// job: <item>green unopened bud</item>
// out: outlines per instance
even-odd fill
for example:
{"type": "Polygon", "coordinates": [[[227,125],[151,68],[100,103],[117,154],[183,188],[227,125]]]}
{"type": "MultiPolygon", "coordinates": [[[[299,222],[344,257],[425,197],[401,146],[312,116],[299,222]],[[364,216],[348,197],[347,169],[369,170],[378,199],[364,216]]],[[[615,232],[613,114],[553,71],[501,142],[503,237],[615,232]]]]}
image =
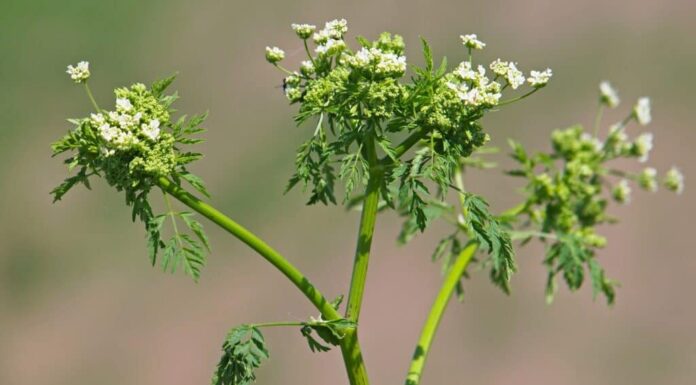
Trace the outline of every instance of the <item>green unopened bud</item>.
{"type": "Polygon", "coordinates": [[[283,60],[285,56],[285,52],[281,49],[277,47],[266,47],[266,59],[269,63],[274,64],[275,64],[283,60]]]}
{"type": "Polygon", "coordinates": [[[616,185],[612,191],[612,198],[619,203],[626,204],[630,202],[631,189],[626,179],[620,181],[618,185],[616,185]]]}
{"type": "Polygon", "coordinates": [[[600,92],[600,103],[610,108],[614,108],[618,106],[620,102],[620,100],[617,92],[611,85],[608,81],[602,81],[599,86],[600,92]]]}
{"type": "Polygon", "coordinates": [[[292,24],[291,26],[297,35],[299,37],[304,40],[308,39],[313,34],[316,29],[316,26],[307,24],[292,24]]]}
{"type": "Polygon", "coordinates": [[[646,168],[639,174],[638,179],[639,186],[645,190],[651,192],[656,192],[658,188],[657,175],[657,171],[653,168],[649,167],[646,168]]]}
{"type": "Polygon", "coordinates": [[[677,193],[678,194],[682,194],[684,187],[684,176],[676,167],[672,167],[666,174],[663,183],[665,187],[669,190],[677,193]]]}

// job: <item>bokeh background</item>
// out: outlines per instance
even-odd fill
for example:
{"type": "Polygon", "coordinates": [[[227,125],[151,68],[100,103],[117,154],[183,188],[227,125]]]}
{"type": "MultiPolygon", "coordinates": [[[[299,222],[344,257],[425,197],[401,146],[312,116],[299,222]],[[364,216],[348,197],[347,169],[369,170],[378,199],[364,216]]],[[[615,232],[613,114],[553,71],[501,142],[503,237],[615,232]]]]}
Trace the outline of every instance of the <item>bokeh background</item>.
{"type": "MultiPolygon", "coordinates": [[[[66,176],[63,164],[50,157],[49,145],[70,127],[64,119],[88,114],[89,102],[64,72],[66,65],[83,59],[91,61],[93,90],[101,104],[112,104],[112,87],[155,79],[178,70],[179,110],[191,113],[210,110],[208,141],[201,147],[207,157],[194,166],[214,194],[212,202],[279,248],[330,296],[346,292],[359,214],[336,207],[305,207],[302,193],[281,194],[292,168],[294,149],[312,128],[296,128],[291,120],[293,110],[278,89],[282,76],[263,61],[264,46],[277,44],[287,50],[290,62],[299,62],[298,43],[288,26],[293,22],[320,23],[338,17],[348,18],[351,32],[373,38],[384,29],[402,34],[410,45],[407,52],[418,63],[418,35],[427,37],[438,55],[447,54],[453,62],[463,57],[458,35],[475,31],[488,45],[482,59],[513,58],[525,69],[552,67],[555,76],[544,92],[486,118],[487,129],[501,147],[508,135],[536,149],[546,148],[550,130],[578,122],[592,124],[598,82],[609,78],[619,89],[624,103],[619,112],[607,115],[606,124],[621,118],[638,96],[652,96],[656,147],[650,161],[661,173],[676,163],[686,175],[687,189],[684,195],[635,193],[631,206],[611,208],[623,224],[601,229],[611,242],[600,256],[612,278],[622,281],[617,304],[609,310],[600,299],[593,302],[589,286],[572,295],[562,288],[554,305],[544,305],[544,269],[539,245],[521,249],[511,297],[501,294],[482,271],[466,283],[466,303],[452,305],[445,316],[424,376],[424,384],[694,384],[696,373],[695,253],[691,241],[696,194],[688,183],[696,180],[694,112],[696,83],[696,2],[689,0],[557,1],[281,1],[3,0],[0,15],[0,117],[0,385],[116,384],[207,384],[227,329],[243,322],[305,319],[316,311],[272,268],[239,242],[209,224],[214,251],[198,285],[181,274],[171,276],[148,266],[141,224],[132,224],[122,196],[97,181],[92,192],[78,188],[55,206],[47,193],[66,176]]],[[[379,219],[361,323],[361,338],[373,384],[402,384],[419,330],[440,282],[439,266],[429,261],[430,252],[446,228],[436,226],[405,248],[395,245],[400,221],[390,213],[379,219]]],[[[340,353],[311,354],[298,331],[269,330],[266,334],[273,356],[258,373],[258,384],[346,384],[340,353]]],[[[517,202],[517,182],[498,173],[473,173],[465,180],[472,191],[488,196],[499,211],[517,202]]]]}

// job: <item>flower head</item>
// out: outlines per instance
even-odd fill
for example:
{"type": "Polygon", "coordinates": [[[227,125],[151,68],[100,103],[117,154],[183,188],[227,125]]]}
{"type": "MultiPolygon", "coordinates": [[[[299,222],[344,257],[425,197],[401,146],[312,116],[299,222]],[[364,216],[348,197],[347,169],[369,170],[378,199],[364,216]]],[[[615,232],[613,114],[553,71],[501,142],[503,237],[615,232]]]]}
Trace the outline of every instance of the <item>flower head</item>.
{"type": "Polygon", "coordinates": [[[156,141],[160,133],[160,121],[157,119],[153,119],[147,124],[142,124],[141,127],[142,133],[151,140],[156,141]]]}
{"type": "Polygon", "coordinates": [[[658,188],[657,177],[657,172],[654,168],[648,167],[641,171],[641,172],[638,176],[638,182],[640,187],[647,191],[652,192],[656,192],[658,188]]]}
{"type": "Polygon", "coordinates": [[[482,50],[486,45],[485,43],[479,40],[478,39],[476,34],[469,34],[465,35],[461,35],[460,37],[462,41],[463,45],[470,49],[482,50]]]}
{"type": "Polygon", "coordinates": [[[329,39],[322,44],[321,44],[316,47],[315,50],[316,53],[322,55],[333,55],[338,53],[342,51],[346,48],[346,44],[343,40],[329,39]]]}
{"type": "Polygon", "coordinates": [[[304,62],[303,60],[300,66],[300,71],[302,74],[307,76],[313,74],[315,71],[314,63],[310,60],[305,60],[304,62]]]}
{"type": "Polygon", "coordinates": [[[87,81],[90,76],[89,65],[88,61],[81,61],[74,66],[69,65],[66,72],[70,75],[71,79],[78,83],[83,83],[87,81]]]}
{"type": "Polygon", "coordinates": [[[292,28],[298,36],[299,37],[304,40],[308,39],[314,32],[316,30],[316,26],[315,25],[305,24],[297,24],[293,23],[291,26],[292,28]]]}
{"type": "Polygon", "coordinates": [[[542,87],[546,85],[550,79],[552,75],[552,69],[548,68],[543,71],[536,71],[532,70],[530,73],[530,77],[527,80],[529,84],[533,87],[538,88],[542,87]]]}
{"type": "Polygon", "coordinates": [[[618,106],[620,102],[619,98],[618,93],[611,85],[608,81],[602,81],[599,86],[600,92],[600,102],[610,108],[614,108],[618,106]]]}
{"type": "Polygon", "coordinates": [[[682,194],[684,187],[684,176],[676,167],[672,167],[666,174],[663,183],[665,187],[669,190],[677,193],[678,194],[682,194]]]}
{"type": "Polygon", "coordinates": [[[281,61],[285,58],[285,52],[281,49],[277,47],[266,47],[266,59],[269,63],[274,64],[275,64],[281,61]]]}
{"type": "Polygon", "coordinates": [[[641,163],[648,161],[649,154],[653,147],[653,137],[654,137],[652,133],[643,133],[636,139],[633,145],[633,152],[638,156],[641,163]]]}
{"type": "Polygon", "coordinates": [[[505,77],[508,82],[513,90],[516,89],[524,83],[526,79],[523,73],[517,69],[515,63],[511,62],[508,65],[508,69],[505,77]]]}
{"type": "Polygon", "coordinates": [[[634,106],[633,115],[636,119],[640,125],[648,125],[651,121],[651,116],[650,99],[646,97],[642,97],[638,99],[636,106],[634,106]]]}
{"type": "Polygon", "coordinates": [[[631,189],[629,185],[627,180],[623,179],[618,185],[616,185],[612,191],[612,196],[614,199],[616,201],[623,204],[627,204],[630,203],[630,199],[631,189]]]}

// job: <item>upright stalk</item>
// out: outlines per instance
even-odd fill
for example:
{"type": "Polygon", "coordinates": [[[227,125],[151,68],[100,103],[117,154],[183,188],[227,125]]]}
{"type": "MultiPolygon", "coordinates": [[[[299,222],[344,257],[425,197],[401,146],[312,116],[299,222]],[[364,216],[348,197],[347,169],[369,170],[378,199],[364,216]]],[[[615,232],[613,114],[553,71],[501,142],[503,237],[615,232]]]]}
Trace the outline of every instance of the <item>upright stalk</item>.
{"type": "Polygon", "coordinates": [[[363,204],[351,282],[345,318],[358,322],[363,297],[372,242],[375,226],[380,194],[380,189],[382,177],[382,171],[379,165],[373,136],[369,135],[365,144],[365,149],[370,169],[368,183],[363,204]]]}
{"type": "MultiPolygon", "coordinates": [[[[369,134],[364,147],[370,169],[368,183],[363,204],[351,282],[346,310],[345,318],[357,323],[359,318],[366,280],[370,254],[378,207],[382,177],[382,171],[376,151],[374,134],[369,134]]],[[[357,329],[353,329],[346,334],[341,343],[341,349],[351,385],[365,385],[369,383],[357,334],[357,329]]]]}
{"type": "Polygon", "coordinates": [[[443,315],[445,311],[458,282],[461,278],[478,247],[478,243],[471,243],[459,254],[454,264],[450,267],[440,290],[432,306],[423,328],[416,348],[413,355],[406,381],[406,385],[417,385],[420,383],[421,375],[435,335],[443,315]]]}

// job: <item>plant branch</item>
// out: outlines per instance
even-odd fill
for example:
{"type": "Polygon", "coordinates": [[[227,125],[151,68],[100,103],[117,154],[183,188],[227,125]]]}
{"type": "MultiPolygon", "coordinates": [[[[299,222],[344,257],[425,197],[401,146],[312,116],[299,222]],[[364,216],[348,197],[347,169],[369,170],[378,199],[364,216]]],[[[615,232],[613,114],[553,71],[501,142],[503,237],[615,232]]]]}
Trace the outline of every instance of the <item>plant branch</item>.
{"type": "Polygon", "coordinates": [[[293,265],[283,256],[251,232],[216,209],[188,192],[165,177],[160,177],[157,182],[162,189],[181,202],[218,225],[249,246],[274,266],[288,278],[310,301],[320,312],[325,319],[329,320],[340,319],[340,315],[318,289],[293,265]]]}
{"type": "Polygon", "coordinates": [[[411,364],[406,381],[406,385],[419,385],[424,366],[440,322],[454,290],[476,251],[478,247],[478,243],[471,243],[459,254],[455,262],[448,271],[444,281],[428,315],[412,358],[411,364]]]}

